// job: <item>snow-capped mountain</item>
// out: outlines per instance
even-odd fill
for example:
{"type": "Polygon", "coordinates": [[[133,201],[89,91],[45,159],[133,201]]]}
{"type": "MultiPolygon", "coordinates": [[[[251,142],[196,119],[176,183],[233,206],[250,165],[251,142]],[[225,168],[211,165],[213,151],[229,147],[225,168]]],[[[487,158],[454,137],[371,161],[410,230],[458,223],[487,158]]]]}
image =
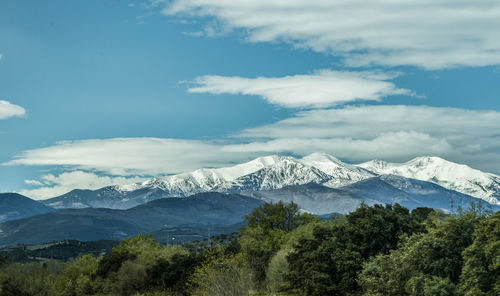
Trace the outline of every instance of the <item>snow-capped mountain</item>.
{"type": "Polygon", "coordinates": [[[350,184],[376,176],[377,174],[358,166],[347,164],[330,155],[322,153],[314,153],[300,159],[301,163],[317,168],[331,177],[324,185],[329,187],[336,188],[350,184]]]}
{"type": "Polygon", "coordinates": [[[300,185],[310,183],[324,184],[333,178],[319,169],[302,162],[291,157],[283,157],[273,165],[269,166],[250,174],[238,178],[231,182],[232,186],[228,188],[220,187],[214,190],[219,191],[240,192],[244,190],[256,191],[278,189],[290,185],[300,185]]]}
{"type": "Polygon", "coordinates": [[[437,184],[445,188],[482,199],[491,203],[500,205],[500,176],[480,171],[472,168],[466,165],[454,163],[438,157],[418,157],[405,163],[392,163],[376,160],[360,164],[358,166],[380,175],[388,174],[430,182],[437,184]]]}
{"type": "Polygon", "coordinates": [[[362,168],[343,163],[339,160],[327,154],[315,153],[300,159],[288,156],[280,156],[274,155],[257,158],[249,162],[229,167],[213,169],[200,169],[192,172],[150,179],[145,182],[121,186],[111,186],[93,191],[87,190],[75,190],[61,196],[43,201],[47,205],[58,208],[104,207],[118,209],[126,209],[153,200],[165,197],[184,197],[199,193],[212,191],[237,193],[247,189],[253,191],[278,189],[291,185],[300,185],[310,183],[324,184],[330,187],[337,187],[347,185],[374,176],[374,174],[362,168]],[[94,197],[91,192],[95,192],[94,197]]]}
{"type": "Polygon", "coordinates": [[[132,191],[143,188],[157,188],[166,191],[175,196],[185,196],[200,192],[213,191],[223,192],[228,190],[233,191],[239,188],[243,190],[265,190],[281,188],[290,185],[298,185],[313,182],[322,184],[327,182],[329,187],[338,187],[353,183],[377,175],[365,169],[344,163],[334,157],[327,154],[315,153],[299,159],[288,156],[281,156],[273,155],[258,158],[249,162],[229,167],[213,169],[201,169],[188,173],[152,179],[144,182],[131,185],[118,186],[117,189],[123,191],[132,191]]]}
{"type": "Polygon", "coordinates": [[[121,186],[117,186],[117,190],[128,192],[146,188],[151,188],[160,189],[174,196],[182,197],[202,192],[213,191],[225,191],[234,185],[233,183],[241,184],[241,182],[234,181],[243,176],[251,174],[268,167],[277,166],[287,161],[287,157],[272,155],[255,159],[249,162],[229,167],[213,169],[199,169],[192,172],[169,176],[156,178],[139,183],[121,186]]]}
{"type": "Polygon", "coordinates": [[[229,167],[213,169],[200,169],[192,172],[162,177],[154,178],[141,183],[122,186],[110,186],[93,191],[89,190],[75,190],[66,194],[43,202],[51,207],[60,208],[104,207],[119,209],[127,209],[152,200],[168,197],[186,197],[197,193],[208,192],[235,193],[246,191],[274,190],[289,186],[314,183],[333,188],[338,188],[382,175],[392,175],[434,183],[448,189],[479,198],[494,204],[500,205],[500,177],[435,157],[421,157],[402,164],[391,163],[380,161],[372,161],[357,165],[347,164],[328,154],[315,153],[301,158],[273,155],[258,158],[248,162],[229,167]]]}

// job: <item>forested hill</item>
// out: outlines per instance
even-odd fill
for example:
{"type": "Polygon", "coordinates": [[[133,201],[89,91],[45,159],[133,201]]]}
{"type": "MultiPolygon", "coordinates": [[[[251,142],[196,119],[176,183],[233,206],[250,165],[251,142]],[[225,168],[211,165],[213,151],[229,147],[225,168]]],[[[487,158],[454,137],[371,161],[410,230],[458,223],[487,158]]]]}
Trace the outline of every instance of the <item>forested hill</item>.
{"type": "Polygon", "coordinates": [[[151,236],[142,235],[124,240],[108,254],[103,256],[86,255],[70,262],[49,261],[42,264],[3,264],[0,273],[0,295],[55,295],[108,295],[139,296],[181,295],[268,295],[295,296],[300,295],[321,296],[325,295],[358,296],[380,295],[397,296],[430,295],[485,296],[500,295],[500,212],[494,213],[479,206],[446,215],[430,208],[417,208],[411,211],[399,205],[363,205],[350,214],[325,221],[300,211],[296,204],[277,203],[260,205],[246,216],[246,225],[232,241],[218,246],[216,241],[203,249],[161,245],[151,236]]]}

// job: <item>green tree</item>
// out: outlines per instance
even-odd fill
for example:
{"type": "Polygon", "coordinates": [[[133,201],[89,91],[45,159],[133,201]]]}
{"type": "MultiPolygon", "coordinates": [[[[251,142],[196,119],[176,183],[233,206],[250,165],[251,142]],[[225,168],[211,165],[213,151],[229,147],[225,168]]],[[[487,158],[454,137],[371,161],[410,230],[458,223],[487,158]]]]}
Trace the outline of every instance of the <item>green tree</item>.
{"type": "Polygon", "coordinates": [[[91,255],[86,255],[81,257],[69,264],[67,266],[62,274],[58,276],[52,290],[51,295],[69,296],[92,295],[102,291],[102,286],[94,282],[97,272],[99,259],[91,255]]]}
{"type": "Polygon", "coordinates": [[[380,254],[386,254],[397,246],[401,234],[413,234],[415,224],[408,210],[398,205],[388,205],[384,206],[378,205],[371,207],[362,204],[355,212],[326,224],[317,225],[313,232],[313,238],[300,240],[288,257],[290,271],[287,277],[291,287],[306,295],[356,295],[360,289],[356,279],[365,261],[371,257],[380,254]]]}
{"type": "Polygon", "coordinates": [[[498,212],[482,220],[474,233],[474,241],[472,245],[465,250],[463,254],[465,262],[460,279],[460,285],[459,289],[462,295],[471,296],[487,296],[500,295],[500,212],[498,212]]]}
{"type": "Polygon", "coordinates": [[[242,254],[232,255],[226,255],[220,250],[214,250],[207,253],[203,264],[196,268],[190,279],[189,284],[191,288],[191,295],[196,296],[210,296],[214,295],[221,296],[248,296],[255,286],[253,273],[247,261],[242,254]]]}
{"type": "Polygon", "coordinates": [[[253,210],[251,214],[245,216],[247,223],[247,227],[252,228],[261,228],[266,234],[274,230],[280,230],[285,232],[289,232],[301,225],[307,224],[315,219],[312,215],[305,213],[301,214],[298,205],[294,203],[285,203],[281,201],[275,203],[267,203],[253,210]]]}
{"type": "Polygon", "coordinates": [[[26,295],[47,296],[52,295],[50,291],[54,283],[54,279],[60,274],[61,274],[65,265],[54,261],[42,264],[35,263],[21,264],[12,264],[4,267],[0,272],[0,295],[26,295]]]}
{"type": "Polygon", "coordinates": [[[258,281],[261,282],[265,280],[267,267],[272,256],[279,250],[281,245],[286,239],[286,234],[300,226],[316,220],[315,216],[305,213],[300,213],[298,206],[293,203],[288,204],[281,202],[275,203],[267,203],[253,210],[250,214],[245,217],[247,224],[241,233],[240,243],[242,252],[245,254],[250,265],[253,270],[258,281]]]}
{"type": "Polygon", "coordinates": [[[403,239],[397,249],[392,251],[388,254],[381,254],[366,263],[363,270],[360,274],[358,282],[362,287],[365,295],[381,295],[396,296],[413,295],[455,295],[456,288],[463,265],[462,252],[472,243],[474,228],[477,222],[478,218],[473,211],[459,216],[452,216],[443,220],[436,218],[426,225],[426,232],[412,235],[403,239]]]}
{"type": "Polygon", "coordinates": [[[188,279],[194,271],[195,267],[201,263],[201,257],[195,253],[185,254],[178,253],[173,255],[170,259],[161,258],[147,269],[147,279],[146,286],[151,288],[156,287],[164,291],[170,291],[182,295],[187,295],[186,286],[188,279]]]}
{"type": "Polygon", "coordinates": [[[313,231],[320,221],[315,221],[310,223],[299,226],[298,228],[287,234],[283,242],[280,247],[280,249],[270,260],[266,273],[266,280],[267,290],[271,293],[275,293],[287,291],[289,287],[286,278],[289,271],[289,265],[286,257],[294,250],[294,246],[298,244],[301,239],[313,239],[313,231]]]}
{"type": "Polygon", "coordinates": [[[161,291],[174,293],[185,294],[185,283],[199,261],[197,256],[178,246],[163,247],[149,235],[141,235],[124,240],[105,257],[99,263],[98,275],[106,280],[106,291],[115,295],[134,295],[138,293],[157,292],[161,291]]]}

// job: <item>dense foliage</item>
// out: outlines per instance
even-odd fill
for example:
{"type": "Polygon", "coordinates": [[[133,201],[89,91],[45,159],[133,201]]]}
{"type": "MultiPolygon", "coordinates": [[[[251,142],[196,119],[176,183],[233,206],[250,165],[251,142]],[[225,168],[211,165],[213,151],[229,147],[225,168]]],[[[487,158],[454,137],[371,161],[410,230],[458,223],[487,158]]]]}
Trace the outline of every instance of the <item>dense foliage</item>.
{"type": "Polygon", "coordinates": [[[312,215],[301,213],[296,204],[279,203],[261,205],[245,218],[247,222],[238,235],[226,236],[227,241],[214,240],[189,249],[178,246],[162,246],[150,236],[144,235],[124,240],[105,256],[84,255],[70,262],[50,261],[43,263],[11,263],[5,258],[0,257],[0,295],[39,296],[121,295],[126,296],[193,295],[312,295],[403,295],[421,296],[440,295],[487,296],[500,295],[500,213],[490,213],[481,209],[472,209],[449,215],[427,208],[420,208],[410,211],[398,205],[372,206],[363,205],[351,214],[326,221],[320,221],[312,215]]]}

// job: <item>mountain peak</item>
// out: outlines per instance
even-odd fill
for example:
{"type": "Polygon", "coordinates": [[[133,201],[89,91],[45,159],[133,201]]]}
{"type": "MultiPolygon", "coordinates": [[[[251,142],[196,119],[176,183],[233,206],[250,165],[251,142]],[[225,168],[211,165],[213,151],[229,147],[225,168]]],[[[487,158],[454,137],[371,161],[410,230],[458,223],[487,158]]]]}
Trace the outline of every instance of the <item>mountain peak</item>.
{"type": "Polygon", "coordinates": [[[422,157],[417,157],[405,163],[391,163],[380,161],[372,161],[360,164],[359,166],[378,174],[390,174],[418,180],[431,182],[452,190],[483,199],[491,203],[500,204],[500,202],[497,198],[500,194],[500,177],[489,173],[486,173],[463,164],[458,164],[439,157],[431,156],[426,156],[422,157]]]}
{"type": "Polygon", "coordinates": [[[440,157],[434,156],[423,156],[419,157],[416,157],[405,163],[408,164],[412,164],[431,165],[459,165],[457,164],[449,161],[440,157]]]}

